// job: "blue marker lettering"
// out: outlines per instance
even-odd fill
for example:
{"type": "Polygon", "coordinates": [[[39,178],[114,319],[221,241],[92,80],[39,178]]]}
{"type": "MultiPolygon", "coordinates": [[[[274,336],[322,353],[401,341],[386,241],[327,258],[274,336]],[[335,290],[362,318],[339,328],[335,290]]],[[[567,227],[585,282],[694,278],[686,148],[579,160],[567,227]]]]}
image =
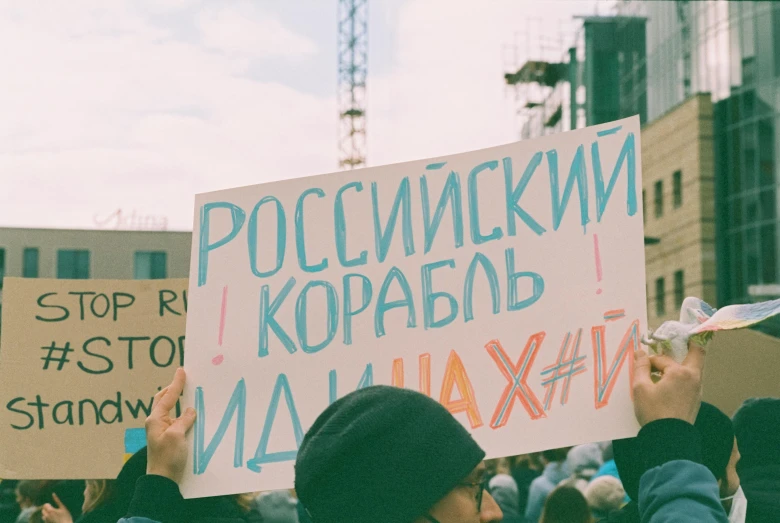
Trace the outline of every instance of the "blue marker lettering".
{"type": "Polygon", "coordinates": [[[412,328],[416,327],[416,316],[412,292],[407,279],[400,269],[396,267],[392,267],[386,277],[379,292],[375,312],[375,319],[374,324],[376,337],[381,337],[385,335],[384,320],[384,316],[386,312],[394,308],[404,307],[408,308],[407,327],[412,328]],[[387,296],[390,286],[393,281],[397,281],[404,295],[404,299],[387,302],[387,296]]]}
{"type": "MultiPolygon", "coordinates": [[[[363,374],[355,390],[359,390],[373,385],[373,368],[371,363],[367,364],[363,374]]],[[[335,369],[329,372],[329,405],[333,404],[338,399],[337,392],[337,374],[335,369]]]]}
{"type": "Polygon", "coordinates": [[[295,214],[295,231],[297,254],[299,265],[303,271],[312,273],[322,271],[328,267],[328,262],[327,258],[323,258],[317,265],[308,265],[306,259],[304,223],[303,218],[303,204],[307,195],[314,194],[321,198],[325,198],[325,193],[322,189],[316,188],[311,188],[306,190],[300,195],[296,205],[295,214]]]}
{"type": "Polygon", "coordinates": [[[384,232],[380,222],[377,182],[372,182],[371,186],[372,192],[373,214],[375,237],[375,248],[378,261],[383,262],[387,256],[392,240],[399,211],[403,205],[402,216],[402,233],[405,255],[409,256],[415,253],[414,247],[411,208],[411,196],[409,178],[405,177],[401,182],[394,201],[384,232]]]}
{"type": "Polygon", "coordinates": [[[257,203],[251,212],[248,224],[247,236],[250,267],[254,275],[261,278],[273,276],[281,269],[284,261],[286,245],[286,218],[283,206],[279,200],[273,196],[266,196],[257,203]],[[277,227],[276,264],[275,268],[265,272],[259,271],[257,267],[258,213],[261,206],[270,202],[275,203],[277,212],[277,227]]]}
{"type": "Polygon", "coordinates": [[[370,280],[363,275],[351,273],[344,275],[343,280],[343,341],[346,346],[352,344],[352,318],[366,309],[370,303],[372,296],[372,285],[370,280]],[[361,303],[357,310],[353,310],[352,305],[352,292],[351,279],[356,278],[360,279],[362,284],[361,303]]]}
{"type": "Polygon", "coordinates": [[[299,295],[297,300],[295,313],[296,321],[296,329],[299,343],[303,351],[307,353],[316,353],[328,345],[334,339],[338,325],[338,320],[339,304],[335,288],[331,283],[321,280],[314,280],[309,282],[304,286],[299,295]],[[307,328],[307,310],[308,290],[321,286],[326,292],[327,314],[327,332],[323,341],[314,345],[309,344],[307,328]]]}
{"type": "Polygon", "coordinates": [[[498,314],[500,311],[500,290],[498,276],[494,266],[488,257],[478,252],[477,252],[468,268],[464,283],[464,294],[463,303],[464,321],[468,322],[474,319],[473,308],[473,294],[474,282],[478,265],[481,265],[487,278],[491,293],[493,314],[498,314]]]}
{"type": "Polygon", "coordinates": [[[262,470],[261,464],[291,461],[295,459],[304,435],[300,420],[297,412],[287,376],[283,373],[278,376],[265,420],[260,440],[253,459],[247,460],[247,468],[252,471],[258,473],[262,470]],[[281,392],[284,392],[285,400],[291,419],[296,446],[295,450],[281,451],[268,453],[268,445],[273,424],[275,420],[281,392]]]}
{"type": "Polygon", "coordinates": [[[571,195],[575,180],[578,188],[581,219],[581,224],[584,230],[590,221],[588,205],[588,191],[584,147],[580,145],[571,164],[563,195],[560,194],[560,188],[558,168],[558,152],[554,149],[546,153],[549,169],[553,222],[553,229],[558,230],[571,195]]]}
{"type": "Polygon", "coordinates": [[[367,264],[367,251],[363,250],[357,258],[347,259],[346,248],[346,220],[343,201],[343,193],[347,190],[353,188],[358,192],[363,191],[363,186],[361,182],[351,182],[340,188],[336,194],[334,208],[334,221],[337,252],[340,263],[343,267],[351,267],[367,264]]]}
{"type": "Polygon", "coordinates": [[[506,262],[508,295],[507,306],[507,311],[517,311],[525,308],[536,302],[542,296],[544,289],[544,279],[538,273],[532,272],[515,272],[515,263],[514,248],[508,248],[505,252],[506,262]],[[519,279],[524,277],[528,277],[532,279],[533,288],[531,296],[521,301],[518,301],[518,294],[517,283],[519,279]]]}
{"type": "Polygon", "coordinates": [[[449,324],[457,317],[458,311],[458,304],[454,296],[446,292],[432,292],[432,273],[434,269],[445,267],[455,268],[455,260],[449,259],[423,265],[421,271],[423,300],[424,320],[424,328],[426,329],[443,327],[449,324]],[[440,320],[435,320],[435,301],[438,299],[447,299],[449,303],[449,307],[450,311],[448,315],[440,320]]]}
{"type": "Polygon", "coordinates": [[[542,152],[538,151],[530,160],[520,180],[516,186],[513,186],[513,175],[511,158],[503,158],[503,164],[505,179],[505,188],[507,223],[507,234],[510,236],[516,236],[516,227],[515,216],[518,216],[532,231],[538,235],[542,235],[546,230],[519,205],[519,201],[537,167],[540,165],[543,158],[542,152]]]}
{"type": "Polygon", "coordinates": [[[241,208],[234,204],[227,202],[211,202],[202,206],[200,212],[199,235],[198,270],[198,287],[202,286],[206,284],[208,268],[208,260],[209,252],[226,244],[234,239],[243,225],[245,220],[245,213],[241,208]],[[213,243],[209,243],[210,218],[210,212],[215,209],[226,209],[230,210],[231,216],[231,232],[219,240],[213,243]]]}
{"type": "Polygon", "coordinates": [[[489,161],[478,165],[472,169],[469,175],[468,181],[469,214],[471,238],[473,243],[480,244],[493,240],[499,239],[504,235],[499,227],[495,227],[490,234],[486,236],[481,234],[479,222],[479,211],[477,177],[483,170],[495,170],[498,166],[498,161],[489,161]]]}
{"type": "Polygon", "coordinates": [[[624,162],[627,160],[627,216],[634,216],[637,211],[636,190],[636,163],[635,138],[633,133],[628,133],[625,140],[606,189],[604,185],[598,142],[594,141],[591,148],[591,153],[593,165],[596,202],[597,221],[600,222],[624,162]]]}
{"type": "Polygon", "coordinates": [[[448,203],[451,207],[455,249],[464,245],[463,230],[462,201],[460,179],[458,173],[451,171],[440,196],[432,220],[430,214],[429,192],[427,178],[424,174],[420,180],[420,184],[425,238],[424,253],[428,253],[431,248],[448,203]]]}
{"type": "Polygon", "coordinates": [[[236,433],[234,451],[234,468],[242,467],[243,461],[244,433],[246,406],[246,386],[243,377],[237,384],[233,392],[219,424],[212,439],[204,449],[206,417],[203,387],[196,387],[195,394],[195,406],[196,414],[193,451],[193,472],[197,475],[203,474],[206,470],[210,461],[221,442],[235,415],[236,415],[236,433]]]}
{"type": "Polygon", "coordinates": [[[270,289],[269,285],[263,285],[261,289],[259,328],[260,332],[259,337],[259,357],[263,357],[268,355],[268,328],[270,327],[290,354],[294,353],[297,350],[294,343],[290,337],[279,324],[274,317],[283,302],[296,283],[295,279],[291,277],[286,283],[278,295],[271,302],[270,297],[270,289]]]}

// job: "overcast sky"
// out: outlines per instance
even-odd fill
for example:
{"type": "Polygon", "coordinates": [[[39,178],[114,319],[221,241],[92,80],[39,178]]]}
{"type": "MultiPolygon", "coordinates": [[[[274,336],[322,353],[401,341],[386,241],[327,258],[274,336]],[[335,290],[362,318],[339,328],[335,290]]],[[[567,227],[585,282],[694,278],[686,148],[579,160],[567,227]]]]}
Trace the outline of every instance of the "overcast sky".
{"type": "MultiPolygon", "coordinates": [[[[336,87],[337,0],[84,0],[56,1],[5,0],[0,7],[0,226],[92,228],[95,215],[104,216],[115,210],[167,217],[169,229],[191,229],[194,193],[334,171],[338,163],[336,87]]],[[[560,22],[569,23],[574,14],[594,14],[596,0],[369,0],[368,165],[385,164],[471,150],[515,141],[514,101],[501,78],[512,59],[511,45],[517,41],[523,54],[528,26],[556,36],[560,22]]],[[[597,9],[606,15],[612,2],[600,1],[597,9]]]]}

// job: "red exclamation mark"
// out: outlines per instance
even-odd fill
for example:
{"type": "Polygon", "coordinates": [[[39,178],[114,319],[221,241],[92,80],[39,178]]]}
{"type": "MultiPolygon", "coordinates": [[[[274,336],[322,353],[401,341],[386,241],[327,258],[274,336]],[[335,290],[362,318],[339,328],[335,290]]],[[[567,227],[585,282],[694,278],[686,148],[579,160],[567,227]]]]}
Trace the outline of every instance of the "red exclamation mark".
{"type": "MultiPolygon", "coordinates": [[[[599,245],[597,233],[593,235],[594,243],[594,247],[596,270],[597,278],[597,282],[601,283],[602,279],[602,267],[600,255],[599,245]]],[[[602,289],[598,288],[595,294],[602,294],[602,289]]]]}
{"type": "MultiPolygon", "coordinates": [[[[220,318],[218,336],[218,345],[221,347],[223,343],[223,339],[226,315],[226,311],[228,291],[228,287],[224,286],[222,295],[222,299],[220,311],[220,318]]],[[[224,354],[219,354],[212,359],[212,365],[220,365],[224,360],[224,354]]]]}

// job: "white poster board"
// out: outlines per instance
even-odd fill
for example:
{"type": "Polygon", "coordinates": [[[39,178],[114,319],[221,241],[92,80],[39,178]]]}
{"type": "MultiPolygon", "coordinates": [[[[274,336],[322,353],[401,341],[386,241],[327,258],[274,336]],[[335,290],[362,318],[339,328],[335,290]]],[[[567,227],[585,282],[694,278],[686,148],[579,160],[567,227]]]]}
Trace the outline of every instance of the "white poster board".
{"type": "Polygon", "coordinates": [[[190,437],[192,451],[182,489],[187,498],[292,487],[296,452],[305,431],[334,399],[369,384],[393,384],[422,391],[441,401],[467,427],[491,458],[637,434],[630,396],[630,371],[646,317],[639,118],[634,118],[534,140],[445,157],[226,190],[197,196],[189,296],[186,405],[194,405],[199,415],[190,437]]]}

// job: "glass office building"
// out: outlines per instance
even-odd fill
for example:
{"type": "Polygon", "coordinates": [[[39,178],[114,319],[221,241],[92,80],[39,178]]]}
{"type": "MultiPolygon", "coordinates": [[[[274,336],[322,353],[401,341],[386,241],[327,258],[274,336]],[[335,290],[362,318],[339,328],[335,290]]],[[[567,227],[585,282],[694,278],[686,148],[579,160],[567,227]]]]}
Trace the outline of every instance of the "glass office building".
{"type": "Polygon", "coordinates": [[[646,89],[648,120],[653,121],[695,93],[710,93],[715,104],[714,119],[716,206],[717,283],[719,305],[780,296],[778,284],[778,168],[776,159],[780,150],[780,142],[776,128],[780,121],[780,2],[671,1],[651,2],[629,0],[618,3],[618,12],[622,15],[647,17],[647,46],[645,86],[640,85],[639,89],[646,89]]]}

